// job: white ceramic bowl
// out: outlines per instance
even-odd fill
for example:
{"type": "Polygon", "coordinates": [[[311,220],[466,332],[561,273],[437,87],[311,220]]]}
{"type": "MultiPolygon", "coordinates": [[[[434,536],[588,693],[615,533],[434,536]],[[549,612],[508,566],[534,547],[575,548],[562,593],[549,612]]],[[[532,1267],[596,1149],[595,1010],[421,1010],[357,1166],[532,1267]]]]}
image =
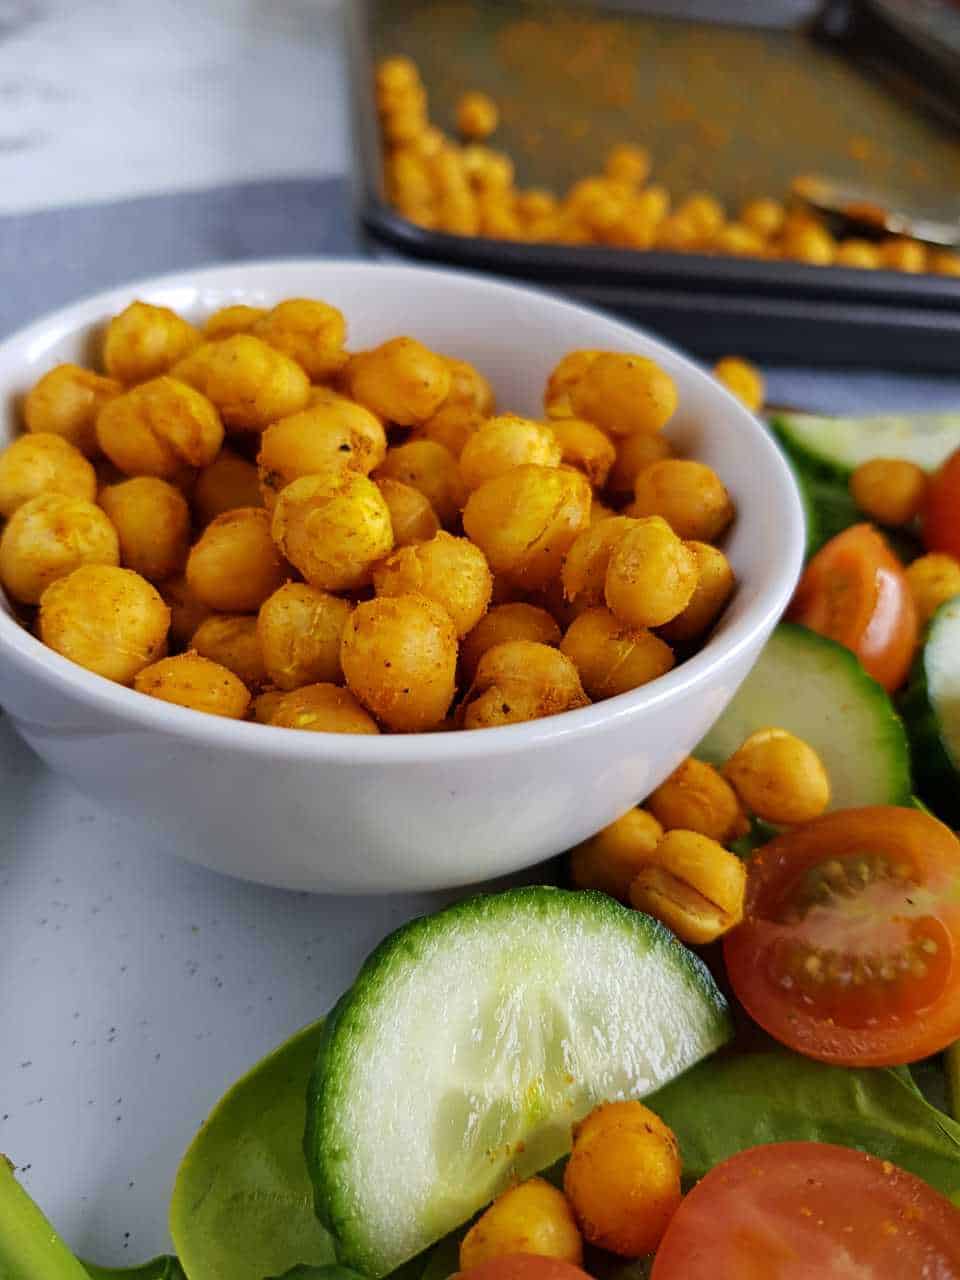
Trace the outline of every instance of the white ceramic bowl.
{"type": "Polygon", "coordinates": [[[694,747],[737,689],[790,597],[802,562],[803,516],[790,472],[760,424],[708,375],[668,346],[601,313],[535,291],[453,271],[341,261],[305,260],[230,265],[148,280],[113,290],[41,320],[0,346],[0,400],[4,438],[16,434],[16,398],[55,362],[90,359],[91,339],[107,317],[138,297],[198,318],[229,302],[268,304],[287,296],[321,296],[345,310],[354,349],[406,332],[444,352],[472,360],[491,378],[502,407],[537,416],[546,375],[562,355],[573,348],[611,348],[648,354],[668,368],[678,384],[680,406],[668,434],[681,450],[716,467],[732,493],[739,514],[725,547],[740,581],[737,595],[704,650],[649,686],[578,711],[535,722],[484,731],[373,738],[276,731],[181,709],[103,680],[53,653],[0,610],[0,701],[24,738],[45,761],[103,804],[163,833],[167,845],[189,859],[240,877],[299,889],[366,892],[451,887],[517,871],[581,841],[648,795],[694,747]]]}

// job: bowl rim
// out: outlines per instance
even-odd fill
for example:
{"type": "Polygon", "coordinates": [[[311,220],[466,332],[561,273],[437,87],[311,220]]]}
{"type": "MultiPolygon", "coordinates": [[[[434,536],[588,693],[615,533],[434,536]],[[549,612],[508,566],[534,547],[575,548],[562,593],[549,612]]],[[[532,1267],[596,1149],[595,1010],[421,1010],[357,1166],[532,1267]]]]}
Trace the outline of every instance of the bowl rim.
{"type": "Polygon", "coordinates": [[[13,347],[47,346],[77,331],[90,327],[134,299],[156,291],[183,288],[197,292],[231,286],[222,277],[239,275],[251,293],[257,275],[268,277],[263,287],[270,292],[269,277],[278,271],[357,271],[442,279],[516,303],[532,296],[563,313],[592,316],[621,331],[625,342],[640,336],[655,359],[659,351],[682,364],[689,375],[709,385],[711,395],[728,403],[751,436],[754,452],[768,482],[778,485],[787,500],[782,513],[782,531],[787,547],[786,564],[725,635],[710,638],[704,648],[646,686],[583,707],[537,720],[472,732],[447,730],[412,734],[350,735],[319,732],[269,733],[270,725],[224,718],[151,698],[84,669],[43,644],[4,608],[0,608],[0,652],[23,670],[30,669],[83,705],[125,720],[131,730],[151,730],[191,740],[195,745],[304,761],[404,765],[442,763],[452,755],[463,761],[521,752],[603,732],[611,722],[633,719],[668,700],[709,684],[777,621],[791,597],[802,566],[806,530],[800,496],[790,468],[761,422],[689,355],[638,326],[596,307],[571,301],[550,291],[458,269],[372,261],[364,258],[316,256],[226,262],[137,279],[106,289],[43,316],[0,341],[0,366],[13,347]]]}

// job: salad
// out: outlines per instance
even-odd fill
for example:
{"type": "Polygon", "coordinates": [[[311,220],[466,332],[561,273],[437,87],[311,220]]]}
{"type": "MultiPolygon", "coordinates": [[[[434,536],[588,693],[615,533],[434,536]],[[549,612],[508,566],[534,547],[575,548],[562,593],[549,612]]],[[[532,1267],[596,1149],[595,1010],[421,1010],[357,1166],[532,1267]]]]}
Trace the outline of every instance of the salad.
{"type": "Polygon", "coordinates": [[[639,807],[568,855],[561,884],[518,888],[469,899],[403,926],[378,946],[329,1016],[299,1032],[234,1085],[200,1129],[178,1170],[168,1213],[176,1254],[121,1273],[77,1260],[0,1160],[0,1276],[10,1280],[382,1280],[584,1280],[811,1280],[815,1278],[960,1277],[960,842],[949,826],[960,818],[960,416],[842,421],[781,413],[771,423],[793,462],[808,506],[811,556],[790,610],[742,688],[692,758],[639,807]]]}

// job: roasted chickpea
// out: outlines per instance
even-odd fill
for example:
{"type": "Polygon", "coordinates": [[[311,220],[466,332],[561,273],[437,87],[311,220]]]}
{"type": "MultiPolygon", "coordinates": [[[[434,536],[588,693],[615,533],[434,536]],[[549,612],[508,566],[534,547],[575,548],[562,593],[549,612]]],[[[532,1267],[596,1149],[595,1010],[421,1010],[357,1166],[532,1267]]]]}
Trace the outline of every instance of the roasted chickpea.
{"type": "Polygon", "coordinates": [[[119,540],[121,563],[151,581],[158,582],[180,572],[185,566],[190,536],[190,514],[188,504],[179,490],[165,481],[152,477],[137,477],[100,490],[99,503],[116,529],[119,540]]]}
{"type": "Polygon", "coordinates": [[[383,419],[402,425],[413,425],[424,422],[437,412],[451,390],[452,376],[449,364],[444,357],[430,350],[413,338],[399,337],[390,340],[371,350],[359,353],[352,358],[347,372],[351,397],[383,419]]]}
{"type": "Polygon", "coordinates": [[[135,300],[123,311],[110,320],[104,337],[103,356],[106,371],[112,377],[129,384],[153,379],[170,370],[176,362],[200,344],[201,336],[193,326],[170,309],[135,300]]]}
{"type": "Polygon", "coordinates": [[[740,208],[739,221],[754,231],[763,238],[768,239],[779,234],[784,222],[785,212],[781,203],[769,197],[758,197],[747,202],[740,208]]]}
{"type": "Polygon", "coordinates": [[[628,531],[636,525],[630,517],[614,515],[580,532],[569,549],[562,568],[563,596],[581,609],[602,605],[604,601],[606,573],[613,550],[628,531]]]}
{"type": "Polygon", "coordinates": [[[736,926],[742,920],[746,885],[746,870],[742,860],[710,837],[689,830],[673,829],[665,833],[649,861],[643,865],[630,885],[629,898],[631,905],[661,920],[683,941],[693,945],[706,945],[736,926]]]}
{"type": "Polygon", "coordinates": [[[654,244],[656,248],[672,252],[688,252],[700,247],[702,240],[700,232],[695,221],[684,213],[678,210],[663,218],[657,227],[654,244]]]}
{"type": "Polygon", "coordinates": [[[588,523],[592,495],[589,484],[581,474],[571,469],[524,465],[489,480],[472,493],[463,512],[463,524],[468,535],[483,551],[492,569],[525,589],[535,590],[545,586],[558,575],[565,555],[578,534],[588,523]]]}
{"type": "Polygon", "coordinates": [[[423,595],[443,607],[453,620],[458,637],[463,636],[477,624],[486,611],[492,592],[492,576],[482,551],[467,539],[455,537],[441,531],[430,541],[402,548],[374,568],[373,581],[377,596],[423,595]]]}
{"type": "Polygon", "coordinates": [[[659,626],[675,617],[689,604],[697,584],[697,566],[695,557],[661,517],[653,516],[641,520],[618,541],[610,558],[605,580],[605,598],[607,606],[623,623],[637,628],[659,626]]]}
{"type": "Polygon", "coordinates": [[[346,321],[341,311],[323,301],[295,298],[282,301],[254,322],[251,333],[297,362],[313,381],[321,382],[335,374],[346,364],[347,354],[344,349],[346,338],[346,321]]]}
{"type": "Polygon", "coordinates": [[[123,385],[118,380],[102,377],[89,370],[68,363],[59,365],[41,377],[25,397],[24,415],[27,431],[61,435],[87,457],[98,451],[95,429],[96,417],[103,405],[123,391],[123,385]]]}
{"type": "Polygon", "coordinates": [[[245,304],[232,304],[221,308],[210,315],[204,324],[204,337],[209,340],[214,340],[229,337],[239,333],[250,333],[255,323],[268,314],[266,308],[250,306],[245,304]]]}
{"type": "Polygon", "coordinates": [[[544,395],[544,405],[548,417],[568,418],[574,416],[571,398],[571,392],[574,385],[580,381],[587,370],[601,352],[593,350],[576,350],[570,352],[561,359],[549,376],[544,395]]]}
{"type": "Polygon", "coordinates": [[[197,476],[192,496],[193,507],[200,523],[205,524],[224,512],[243,507],[253,507],[262,505],[259,477],[256,466],[227,448],[223,448],[211,464],[201,470],[197,476]]]}
{"type": "Polygon", "coordinates": [[[735,579],[732,568],[723,552],[707,543],[689,541],[685,544],[695,557],[697,569],[697,585],[689,602],[680,614],[659,628],[659,633],[671,646],[686,644],[702,636],[721,614],[732,594],[735,586],[735,579]]]}
{"type": "Polygon", "coordinates": [[[591,608],[577,617],[568,629],[559,648],[576,666],[586,693],[595,701],[627,692],[649,682],[670,670],[674,664],[674,656],[668,644],[645,628],[636,628],[623,624],[607,608],[591,608]]]}
{"type": "Polygon", "coordinates": [[[527,603],[516,602],[499,605],[489,610],[462,640],[460,647],[460,665],[465,682],[472,682],[481,658],[490,648],[512,640],[525,640],[558,647],[561,639],[560,629],[553,617],[544,609],[527,603]]]}
{"type": "Polygon", "coordinates": [[[276,727],[318,732],[357,734],[380,734],[378,726],[349,690],[330,683],[314,683],[287,693],[273,709],[269,722],[276,727]]]}
{"type": "Polygon", "coordinates": [[[52,433],[34,433],[16,438],[0,455],[0,516],[9,517],[27,501],[44,493],[53,493],[93,501],[96,495],[96,472],[83,454],[63,437],[52,433]]]}
{"type": "Polygon", "coordinates": [[[197,598],[214,609],[234,613],[255,612],[267,597],[281,585],[285,576],[285,570],[272,538],[268,513],[261,508],[240,508],[223,514],[212,520],[189,552],[186,569],[187,583],[197,598]]]}
{"type": "Polygon", "coordinates": [[[134,688],[139,692],[158,699],[194,710],[233,719],[243,719],[250,705],[250,693],[241,680],[227,668],[196,653],[188,653],[162,659],[141,670],[134,679],[134,688]]]}
{"type": "Polygon", "coordinates": [[[810,745],[784,729],[769,728],[757,731],[748,737],[724,766],[723,772],[748,811],[771,823],[792,825],[807,822],[821,815],[829,805],[831,792],[829,777],[817,753],[810,745]]]}
{"type": "Polygon", "coordinates": [[[267,676],[282,692],[317,683],[341,683],[343,676],[340,661],[340,649],[344,629],[353,609],[352,603],[304,583],[287,583],[265,600],[260,609],[257,621],[257,634],[267,676]]]}
{"type": "Polygon", "coordinates": [[[934,273],[955,277],[960,276],[960,254],[949,251],[930,251],[927,269],[934,273]]]}
{"type": "Polygon", "coordinates": [[[650,859],[663,835],[663,828],[654,816],[642,809],[634,808],[571,851],[570,858],[570,878],[576,889],[599,890],[624,902],[628,900],[629,888],[642,866],[650,859]]]}
{"type": "Polygon", "coordinates": [[[747,257],[763,257],[766,253],[766,243],[762,236],[747,226],[737,223],[729,223],[718,230],[710,239],[709,246],[712,252],[734,256],[747,257]]]}
{"type": "Polygon", "coordinates": [[[25,604],[36,604],[49,585],[85,564],[118,565],[119,547],[116,531],[105,513],[90,501],[48,492],[30,500],[14,511],[0,538],[0,582],[12,598],[25,604]]]}
{"type": "Polygon", "coordinates": [[[280,492],[273,515],[272,532],[275,542],[311,585],[331,591],[352,590],[371,582],[372,566],[393,549],[393,537],[390,513],[379,489],[364,475],[347,470],[336,470],[298,478],[280,492]]]}
{"type": "Polygon", "coordinates": [[[884,242],[880,248],[881,264],[885,269],[911,273],[921,273],[926,270],[927,256],[926,247],[918,241],[905,238],[894,238],[884,242]]]}
{"type": "Polygon", "coordinates": [[[185,383],[171,377],[163,376],[141,384],[111,400],[101,410],[96,421],[96,433],[100,447],[114,465],[127,475],[147,475],[165,479],[175,479],[185,467],[207,467],[217,455],[223,440],[223,426],[218,413],[209,399],[185,383]]]}
{"type": "Polygon", "coordinates": [[[300,364],[252,334],[240,333],[222,339],[206,342],[173,367],[174,376],[204,394],[217,409],[226,427],[238,432],[260,432],[272,422],[300,411],[307,405],[311,383],[300,364]]]}
{"type": "Polygon", "coordinates": [[[445,405],[425,423],[410,432],[409,441],[428,440],[440,445],[447,449],[455,459],[459,460],[465,446],[475,431],[487,419],[480,415],[467,416],[458,409],[448,410],[445,405]]]}
{"type": "Polygon", "coordinates": [[[605,520],[615,517],[618,513],[612,508],[595,498],[591,505],[590,516],[590,522],[591,526],[598,524],[605,520]]]}
{"type": "Polygon", "coordinates": [[[471,140],[482,141],[494,133],[498,125],[499,113],[496,104],[487,94],[477,91],[470,91],[461,96],[456,106],[457,129],[462,137],[471,140]]]}
{"type": "Polygon", "coordinates": [[[532,720],[589,705],[576,669],[568,658],[550,645],[526,640],[514,640],[495,645],[482,655],[463,707],[463,728],[480,729],[532,720]]]}
{"type": "Polygon", "coordinates": [[[218,663],[232,672],[250,689],[265,683],[266,675],[263,656],[258,636],[257,617],[249,615],[213,615],[202,622],[193,635],[190,648],[201,656],[218,663]]]}
{"type": "Polygon", "coordinates": [[[555,195],[546,188],[530,188],[518,193],[516,199],[516,208],[518,216],[523,220],[534,222],[539,222],[544,219],[552,218],[557,212],[557,200],[555,195]]]}
{"type": "Polygon", "coordinates": [[[688,219],[695,229],[699,241],[709,243],[724,224],[726,215],[722,204],[710,193],[698,192],[687,197],[676,210],[677,215],[688,219]]]}
{"type": "Polygon", "coordinates": [[[253,698],[248,711],[249,718],[260,724],[269,725],[272,721],[272,717],[280,703],[287,696],[285,691],[277,689],[269,689],[262,692],[253,698]]]}
{"type": "Polygon", "coordinates": [[[897,526],[909,524],[920,512],[926,495],[927,479],[925,472],[916,464],[900,459],[875,458],[860,464],[851,475],[849,485],[851,495],[859,508],[872,519],[884,525],[897,526]]]}
{"type": "Polygon", "coordinates": [[[729,356],[721,359],[713,368],[714,376],[752,412],[757,414],[762,409],[765,397],[765,381],[759,369],[748,361],[738,357],[729,356]]]}
{"type": "Polygon", "coordinates": [[[626,437],[619,437],[616,441],[616,460],[608,477],[607,485],[611,493],[619,495],[633,493],[636,476],[647,466],[673,455],[671,443],[661,434],[636,433],[626,437]]]}
{"type": "Polygon", "coordinates": [[[429,440],[414,440],[405,444],[389,449],[376,477],[394,479],[418,490],[427,498],[444,528],[456,524],[466,499],[466,491],[458,462],[444,447],[429,440]]]}
{"type": "Polygon", "coordinates": [[[375,481],[389,510],[395,548],[428,541],[440,531],[440,523],[436,514],[425,495],[411,486],[387,476],[381,476],[375,481]]]}
{"type": "Polygon", "coordinates": [[[440,727],[454,697],[457,656],[456,630],[445,609],[420,595],[378,598],[358,605],[345,626],[341,650],[341,662],[349,689],[376,718],[394,732],[422,732],[440,727]]]}
{"type": "Polygon", "coordinates": [[[679,828],[698,832],[722,844],[743,834],[744,820],[737,794],[729,783],[714,767],[693,757],[689,757],[648,797],[647,806],[665,830],[679,828]]]}
{"type": "Polygon", "coordinates": [[[677,406],[677,390],[671,375],[653,361],[641,356],[610,353],[601,353],[592,361],[581,379],[573,385],[570,396],[575,416],[582,417],[615,436],[624,436],[637,432],[656,433],[669,421],[677,406]]]}
{"type": "Polygon", "coordinates": [[[263,433],[258,460],[261,488],[265,505],[272,511],[279,492],[295,479],[344,467],[366,475],[383,462],[387,449],[386,435],[382,424],[369,411],[331,392],[329,402],[312,406],[273,424],[263,433]]]}
{"type": "Polygon", "coordinates": [[[376,73],[376,84],[379,92],[386,91],[391,92],[407,90],[420,84],[420,79],[417,67],[413,60],[403,55],[395,55],[381,61],[378,65],[376,73]]]}
{"type": "Polygon", "coordinates": [[[834,260],[836,245],[834,239],[826,229],[814,223],[785,224],[780,244],[780,251],[783,257],[814,265],[829,266],[834,260]]]}
{"type": "Polygon", "coordinates": [[[165,654],[170,613],[156,589],[133,571],[107,565],[85,565],[62,577],[45,590],[40,603],[39,634],[44,643],[73,662],[106,678],[122,684],[129,684],[141,669],[165,654]]]}
{"type": "Polygon", "coordinates": [[[586,1241],[622,1256],[635,1258],[654,1253],[681,1200],[681,1160],[676,1136],[653,1111],[635,1100],[602,1104],[574,1129],[573,1149],[564,1173],[564,1189],[586,1241]]]}
{"type": "Polygon", "coordinates": [[[197,597],[190,588],[185,574],[179,574],[157,585],[158,589],[170,612],[170,639],[172,647],[185,648],[200,625],[212,612],[211,608],[197,597]]]}
{"type": "Polygon", "coordinates": [[[461,155],[464,170],[471,185],[480,193],[511,194],[514,178],[514,168],[512,160],[503,152],[480,144],[472,143],[462,148],[461,155]]]}
{"type": "Polygon", "coordinates": [[[651,168],[651,156],[646,147],[628,143],[616,144],[608,153],[605,162],[605,175],[616,181],[635,186],[641,186],[649,176],[651,168]]]}
{"type": "Polygon", "coordinates": [[[446,447],[458,459],[468,438],[478,426],[492,414],[494,407],[494,395],[490,383],[474,366],[465,361],[444,356],[451,375],[450,390],[437,411],[417,428],[415,437],[432,440],[446,447]]]}
{"type": "Polygon", "coordinates": [[[712,543],[722,534],[733,518],[734,508],[726,489],[714,470],[705,464],[693,460],[673,458],[661,460],[643,469],[636,478],[634,488],[635,499],[628,513],[635,517],[661,516],[680,538],[712,543]]]}
{"type": "Polygon", "coordinates": [[[907,581],[914,600],[920,625],[924,626],[942,604],[960,593],[960,561],[947,553],[929,553],[913,561],[905,570],[907,581]]]}
{"type": "Polygon", "coordinates": [[[616,449],[612,441],[598,428],[581,419],[553,419],[551,425],[561,449],[561,462],[581,471],[596,490],[604,486],[616,459],[616,449]]]}
{"type": "Polygon", "coordinates": [[[502,1193],[468,1231],[460,1245],[459,1262],[460,1270],[465,1271],[489,1260],[519,1254],[534,1254],[540,1257],[559,1258],[578,1267],[582,1261],[582,1241],[571,1209],[563,1193],[543,1178],[534,1177],[502,1193]]]}
{"type": "Polygon", "coordinates": [[[861,269],[878,269],[882,264],[882,257],[881,252],[877,245],[867,240],[852,238],[843,241],[837,246],[834,263],[838,265],[861,269]]]}
{"type": "Polygon", "coordinates": [[[505,414],[489,419],[479,426],[467,442],[460,457],[461,474],[468,490],[475,490],[487,481],[520,465],[531,464],[546,467],[559,466],[563,449],[550,426],[512,414],[505,414]]]}

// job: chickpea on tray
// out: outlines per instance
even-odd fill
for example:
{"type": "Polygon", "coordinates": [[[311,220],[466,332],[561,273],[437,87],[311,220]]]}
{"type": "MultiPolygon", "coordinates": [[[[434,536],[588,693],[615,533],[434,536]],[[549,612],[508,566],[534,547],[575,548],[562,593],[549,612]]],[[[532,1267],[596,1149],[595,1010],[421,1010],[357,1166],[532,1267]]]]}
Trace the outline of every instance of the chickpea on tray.
{"type": "MultiPolygon", "coordinates": [[[[549,375],[541,421],[498,410],[483,372],[401,335],[367,351],[348,352],[345,315],[323,301],[293,298],[272,307],[226,306],[198,328],[169,309],[137,301],[109,321],[102,344],[103,373],[65,363],[45,373],[25,397],[23,433],[0,456],[0,582],[24,621],[52,649],[98,675],[180,706],[281,727],[363,734],[489,727],[536,719],[629,691],[658,677],[699,646],[735,590],[734,574],[718,543],[735,515],[721,477],[697,460],[676,457],[662,430],[678,405],[671,375],[647,358],[615,352],[573,351],[549,375]]],[[[750,368],[728,360],[717,374],[755,408],[763,394],[750,368]]]]}

